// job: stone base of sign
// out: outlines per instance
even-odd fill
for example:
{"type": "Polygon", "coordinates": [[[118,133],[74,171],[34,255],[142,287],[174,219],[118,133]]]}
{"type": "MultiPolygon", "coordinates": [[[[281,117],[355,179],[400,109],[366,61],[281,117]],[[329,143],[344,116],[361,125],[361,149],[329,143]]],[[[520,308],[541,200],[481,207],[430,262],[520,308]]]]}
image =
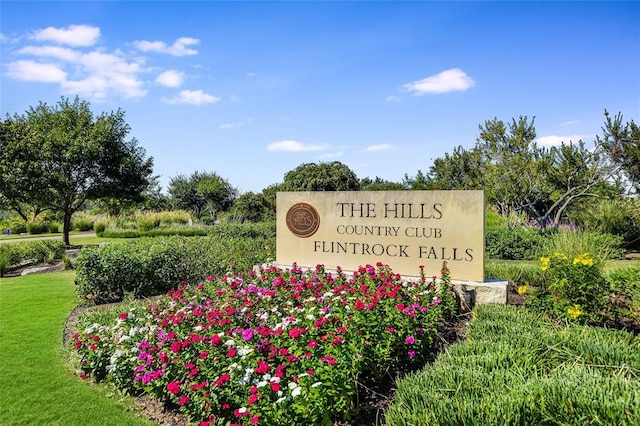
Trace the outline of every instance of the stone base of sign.
{"type": "MultiPolygon", "coordinates": [[[[462,310],[465,311],[472,309],[476,304],[493,304],[506,305],[508,302],[508,280],[490,280],[482,282],[470,281],[452,280],[451,283],[459,297],[462,310]]],[[[267,264],[258,265],[253,269],[258,270],[262,268],[274,267],[284,270],[292,269],[292,265],[279,265],[272,262],[267,264]]],[[[412,282],[419,281],[421,278],[417,276],[401,276],[402,280],[412,282]]],[[[336,274],[337,270],[325,269],[326,272],[336,274]]],[[[354,273],[351,271],[342,270],[348,276],[354,273]]],[[[302,270],[310,269],[298,266],[302,270]]]]}

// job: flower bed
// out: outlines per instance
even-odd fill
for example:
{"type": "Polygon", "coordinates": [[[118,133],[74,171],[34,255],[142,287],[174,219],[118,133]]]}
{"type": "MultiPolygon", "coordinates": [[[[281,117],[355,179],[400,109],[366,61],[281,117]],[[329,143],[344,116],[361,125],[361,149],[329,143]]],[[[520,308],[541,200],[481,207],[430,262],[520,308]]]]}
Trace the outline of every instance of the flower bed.
{"type": "Polygon", "coordinates": [[[445,263],[438,281],[435,276],[427,280],[421,267],[422,278],[417,282],[405,282],[386,265],[361,267],[352,277],[339,270],[336,274],[327,273],[321,264],[313,270],[267,268],[257,272],[228,274],[219,279],[211,278],[195,286],[185,284],[153,303],[106,315],[83,317],[82,332],[75,335],[71,343],[75,352],[81,377],[111,380],[122,390],[132,393],[142,391],[175,404],[193,420],[205,425],[250,424],[329,424],[335,420],[347,420],[357,412],[357,387],[365,380],[376,380],[411,364],[418,365],[432,356],[439,324],[450,319],[455,312],[456,303],[445,263]]]}

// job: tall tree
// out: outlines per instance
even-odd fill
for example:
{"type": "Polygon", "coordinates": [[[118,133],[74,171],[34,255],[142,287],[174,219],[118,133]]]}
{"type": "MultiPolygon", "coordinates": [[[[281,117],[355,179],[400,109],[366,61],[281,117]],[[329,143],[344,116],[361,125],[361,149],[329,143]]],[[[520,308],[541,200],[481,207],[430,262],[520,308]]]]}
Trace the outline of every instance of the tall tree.
{"type": "Polygon", "coordinates": [[[283,191],[356,191],[360,189],[360,183],[354,172],[346,165],[338,161],[334,161],[329,163],[305,163],[290,171],[285,174],[283,183],[279,188],[283,191]]]}
{"type": "Polygon", "coordinates": [[[29,109],[25,114],[6,118],[3,124],[3,136],[0,140],[0,193],[14,205],[18,203],[29,203],[41,209],[48,209],[60,212],[63,217],[63,236],[65,244],[69,245],[69,235],[72,215],[84,205],[86,201],[107,198],[136,199],[148,185],[152,173],[153,161],[139,145],[135,138],[126,140],[131,128],[124,120],[124,113],[121,109],[94,117],[89,103],[76,97],[74,101],[63,98],[53,107],[43,103],[29,109]]]}
{"type": "Polygon", "coordinates": [[[228,183],[228,181],[222,178],[216,172],[205,172],[195,171],[188,177],[182,174],[180,174],[170,179],[168,190],[172,203],[174,207],[187,210],[193,213],[200,220],[208,207],[212,218],[216,211],[228,211],[237,195],[237,189],[228,183]]]}
{"type": "Polygon", "coordinates": [[[608,111],[605,109],[605,125],[602,127],[603,135],[601,139],[598,135],[596,141],[603,148],[613,163],[620,166],[636,193],[640,193],[640,126],[633,121],[629,122],[623,124],[623,118],[620,112],[612,119],[608,111]]]}
{"type": "Polygon", "coordinates": [[[360,190],[365,191],[376,191],[405,190],[404,184],[396,182],[388,181],[377,176],[373,179],[367,177],[360,179],[360,190]]]}

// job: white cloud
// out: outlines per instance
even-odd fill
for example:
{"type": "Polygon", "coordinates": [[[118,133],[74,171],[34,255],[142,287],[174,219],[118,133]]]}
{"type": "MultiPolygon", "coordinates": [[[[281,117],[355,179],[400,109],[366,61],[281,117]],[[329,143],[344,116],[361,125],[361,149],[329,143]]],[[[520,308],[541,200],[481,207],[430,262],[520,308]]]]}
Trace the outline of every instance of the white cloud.
{"type": "Polygon", "coordinates": [[[17,51],[17,53],[21,54],[58,59],[70,62],[77,61],[81,54],[80,52],[72,49],[55,46],[27,46],[17,51]]]}
{"type": "Polygon", "coordinates": [[[190,37],[180,37],[171,45],[167,45],[166,43],[159,41],[137,41],[133,42],[133,45],[143,52],[153,52],[167,54],[174,56],[181,56],[194,55],[198,53],[197,50],[188,48],[187,46],[198,44],[200,40],[190,37]]]}
{"type": "Polygon", "coordinates": [[[224,123],[219,126],[220,129],[229,129],[246,127],[246,126],[253,121],[249,118],[243,121],[228,123],[224,123]]]}
{"type": "Polygon", "coordinates": [[[169,70],[163,72],[157,76],[155,81],[159,84],[166,87],[180,87],[184,81],[184,73],[179,71],[173,70],[169,70]]]}
{"type": "Polygon", "coordinates": [[[201,90],[184,90],[180,91],[177,97],[171,99],[165,100],[166,103],[173,104],[184,104],[199,105],[213,103],[220,101],[221,98],[205,93],[201,90]]]}
{"type": "Polygon", "coordinates": [[[67,76],[67,73],[55,64],[47,63],[41,63],[29,60],[20,60],[7,64],[7,75],[12,78],[24,81],[30,81],[50,83],[57,83],[64,82],[67,76]]]}
{"type": "Polygon", "coordinates": [[[393,146],[389,144],[376,144],[378,145],[373,145],[369,146],[364,149],[365,152],[372,152],[386,150],[393,148],[393,146]]]}
{"type": "Polygon", "coordinates": [[[559,146],[563,141],[566,145],[571,142],[577,142],[580,140],[586,141],[584,140],[588,138],[593,138],[593,135],[576,134],[572,135],[563,135],[565,136],[557,135],[553,135],[541,137],[537,138],[535,141],[537,145],[547,147],[555,146],[559,146]]]}
{"type": "Polygon", "coordinates": [[[269,151],[292,152],[298,152],[319,151],[324,150],[328,147],[325,145],[306,145],[300,142],[292,140],[284,140],[282,141],[274,142],[268,145],[267,148],[269,151]]]}
{"type": "Polygon", "coordinates": [[[403,86],[405,90],[412,93],[417,96],[427,94],[436,94],[454,91],[465,91],[475,85],[475,81],[463,71],[457,68],[447,70],[443,71],[438,74],[424,78],[424,79],[408,83],[403,86]]]}
{"type": "Polygon", "coordinates": [[[564,125],[574,125],[579,123],[579,120],[571,120],[569,121],[567,121],[560,124],[564,125]]]}
{"type": "Polygon", "coordinates": [[[397,96],[393,96],[387,96],[385,100],[385,102],[390,103],[397,103],[401,101],[401,98],[397,96]]]}
{"type": "Polygon", "coordinates": [[[44,29],[36,30],[29,38],[39,41],[52,42],[59,44],[63,44],[76,47],[86,47],[94,45],[98,40],[100,36],[100,28],[84,25],[70,25],[66,28],[60,28],[48,27],[44,29]]]}

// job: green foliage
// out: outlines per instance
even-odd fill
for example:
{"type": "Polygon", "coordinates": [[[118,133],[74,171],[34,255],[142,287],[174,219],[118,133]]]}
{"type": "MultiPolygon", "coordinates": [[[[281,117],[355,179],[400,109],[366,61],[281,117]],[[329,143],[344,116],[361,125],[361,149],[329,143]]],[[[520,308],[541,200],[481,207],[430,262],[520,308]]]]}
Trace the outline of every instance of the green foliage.
{"type": "Polygon", "coordinates": [[[52,222],[48,224],[48,232],[51,233],[60,233],[61,231],[61,224],[57,222],[52,222]]]}
{"type": "Polygon", "coordinates": [[[47,233],[49,228],[48,224],[44,222],[38,220],[34,220],[27,223],[27,232],[30,234],[34,235],[47,233]]]}
{"type": "Polygon", "coordinates": [[[239,196],[234,202],[230,212],[234,219],[240,223],[247,222],[258,222],[266,220],[275,220],[275,212],[267,198],[264,194],[256,194],[252,192],[248,192],[239,196]]]}
{"type": "Polygon", "coordinates": [[[572,259],[577,257],[585,253],[589,253],[594,258],[596,262],[600,263],[608,259],[619,259],[624,257],[624,251],[621,247],[622,241],[622,237],[609,234],[603,234],[596,232],[562,230],[562,229],[545,237],[542,247],[540,249],[540,254],[547,256],[554,253],[561,253],[572,259]]]}
{"type": "Polygon", "coordinates": [[[606,276],[610,286],[613,297],[611,301],[611,308],[613,311],[611,315],[616,322],[621,323],[623,327],[627,325],[628,320],[635,321],[640,324],[640,266],[629,268],[617,268],[610,271],[606,276]]]}
{"type": "Polygon", "coordinates": [[[346,165],[338,161],[334,161],[329,163],[305,163],[290,171],[285,174],[283,183],[280,188],[281,191],[355,191],[360,190],[360,183],[354,172],[346,165]]]}
{"type": "Polygon", "coordinates": [[[71,229],[75,229],[77,231],[89,231],[93,230],[93,223],[94,221],[92,216],[85,213],[81,213],[79,214],[75,214],[71,220],[71,229]]]}
{"type": "Polygon", "coordinates": [[[536,229],[519,227],[511,229],[501,226],[487,226],[485,233],[485,237],[486,253],[489,258],[507,260],[531,260],[537,257],[541,246],[546,238],[536,229]]]}
{"type": "Polygon", "coordinates": [[[538,289],[532,296],[532,300],[527,301],[530,307],[539,308],[539,303],[544,307],[546,311],[556,317],[568,320],[575,320],[583,323],[600,324],[607,315],[605,311],[609,297],[609,286],[601,270],[601,263],[595,261],[589,253],[583,253],[573,257],[569,257],[563,253],[556,252],[547,257],[541,257],[542,269],[547,276],[548,286],[538,289]]]}
{"type": "Polygon", "coordinates": [[[640,127],[633,121],[623,124],[623,118],[620,112],[612,119],[608,111],[605,110],[605,124],[603,128],[603,138],[597,137],[597,141],[615,164],[619,165],[635,188],[636,192],[640,192],[640,127]]]}
{"type": "Polygon", "coordinates": [[[405,186],[401,183],[389,181],[376,176],[374,180],[367,177],[360,180],[360,191],[381,191],[402,190],[406,190],[405,186]]]}
{"type": "Polygon", "coordinates": [[[177,286],[183,280],[196,282],[210,275],[219,276],[235,264],[239,268],[249,268],[273,258],[275,241],[267,237],[257,238],[236,237],[222,239],[214,236],[188,238],[173,236],[174,237],[144,238],[120,244],[108,244],[97,247],[87,247],[81,251],[76,261],[77,276],[76,281],[78,293],[84,299],[98,303],[121,301],[127,293],[137,298],[161,294],[177,286]]]}
{"type": "Polygon", "coordinates": [[[506,222],[503,216],[494,210],[488,209],[485,213],[485,228],[500,227],[506,227],[506,222]]]}
{"type": "Polygon", "coordinates": [[[23,264],[42,262],[50,262],[57,259],[61,259],[65,252],[65,246],[62,241],[54,240],[42,240],[38,241],[31,241],[4,243],[0,245],[0,276],[4,275],[7,271],[23,264]]]}
{"type": "Polygon", "coordinates": [[[536,425],[557,424],[581,426],[587,424],[631,426],[640,423],[640,400],[638,393],[640,386],[640,337],[624,332],[575,325],[560,327],[545,320],[542,316],[517,307],[481,305],[475,308],[473,318],[468,327],[466,339],[451,346],[423,371],[408,376],[398,382],[394,401],[385,414],[386,425],[472,425],[480,423],[484,425],[536,425]]]}
{"type": "Polygon", "coordinates": [[[98,233],[97,236],[103,238],[131,238],[150,237],[173,236],[205,236],[209,234],[208,228],[198,226],[188,227],[182,226],[176,227],[172,227],[152,228],[148,230],[138,229],[107,229],[98,233]]]}
{"type": "Polygon", "coordinates": [[[592,204],[585,208],[575,213],[575,218],[578,226],[583,230],[605,234],[609,234],[621,236],[623,240],[622,246],[627,250],[636,249],[640,249],[640,198],[636,198],[626,199],[604,199],[592,204]]]}
{"type": "Polygon", "coordinates": [[[63,215],[63,237],[68,245],[72,215],[84,206],[86,201],[103,198],[136,199],[149,185],[153,162],[135,140],[125,140],[130,130],[124,119],[124,114],[121,110],[95,117],[91,111],[89,103],[76,97],[73,102],[63,98],[52,108],[44,103],[31,108],[22,116],[16,115],[3,121],[0,142],[0,193],[18,213],[22,204],[32,204],[36,210],[50,209],[63,215]]]}
{"type": "Polygon", "coordinates": [[[510,262],[498,261],[491,261],[486,263],[485,272],[485,276],[490,279],[510,280],[517,287],[525,286],[530,287],[542,287],[546,285],[547,278],[537,263],[535,264],[524,264],[520,263],[516,264],[510,262]]]}
{"type": "Polygon", "coordinates": [[[237,195],[237,190],[224,179],[214,172],[204,172],[196,171],[188,177],[184,175],[180,174],[170,179],[168,190],[171,200],[172,205],[176,208],[190,211],[199,221],[202,217],[207,208],[210,216],[215,216],[217,211],[228,211],[237,195]]]}

